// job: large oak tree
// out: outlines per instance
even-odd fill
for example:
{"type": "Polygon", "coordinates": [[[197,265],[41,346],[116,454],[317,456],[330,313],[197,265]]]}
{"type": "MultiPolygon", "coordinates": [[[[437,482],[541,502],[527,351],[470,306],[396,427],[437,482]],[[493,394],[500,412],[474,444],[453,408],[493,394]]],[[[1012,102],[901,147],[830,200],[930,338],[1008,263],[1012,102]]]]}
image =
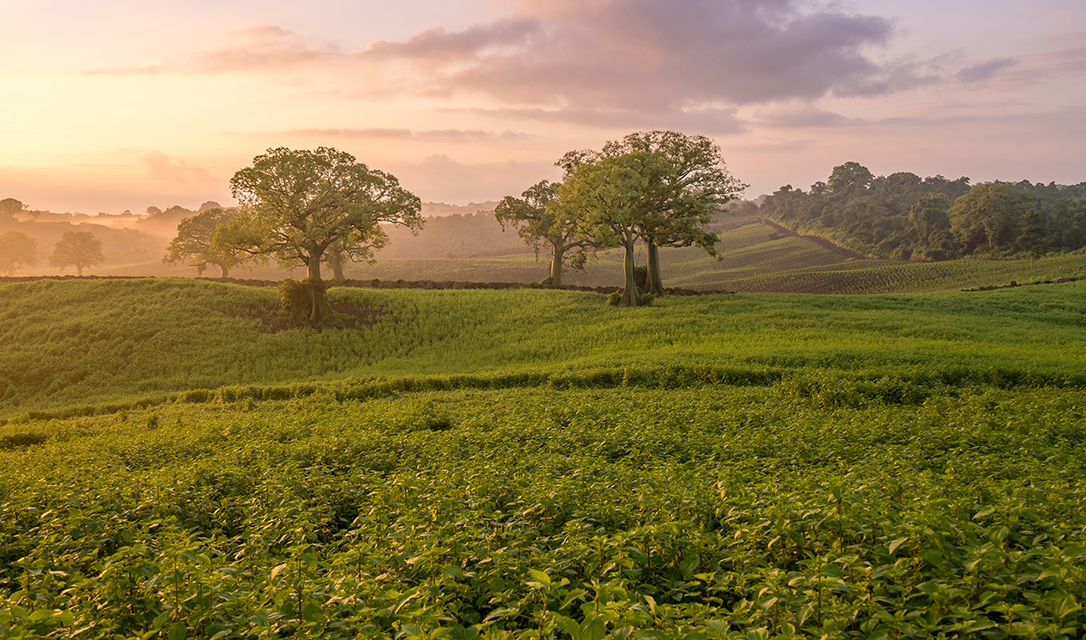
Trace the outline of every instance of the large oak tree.
{"type": "Polygon", "coordinates": [[[668,181],[665,198],[653,203],[639,224],[639,234],[646,247],[648,272],[646,284],[648,293],[664,295],[658,248],[699,246],[715,257],[719,235],[708,228],[716,214],[729,202],[738,198],[746,186],[728,172],[718,145],[705,136],[690,135],[675,131],[654,131],[630,133],[620,141],[607,142],[602,151],[603,157],[613,157],[634,152],[658,153],[672,168],[662,178],[668,181]]]}
{"type": "Polygon", "coordinates": [[[416,230],[422,227],[421,203],[418,197],[401,187],[393,175],[365,166],[348,153],[325,147],[314,150],[293,150],[280,147],[254,158],[252,166],[238,171],[231,180],[232,193],[246,209],[241,218],[227,229],[227,241],[235,246],[246,246],[250,253],[275,257],[283,267],[306,265],[311,310],[310,320],[316,322],[330,311],[322,283],[321,266],[330,247],[336,245],[342,256],[355,261],[371,259],[373,249],[384,246],[388,239],[381,227],[383,223],[403,225],[416,230]]]}
{"type": "Polygon", "coordinates": [[[582,235],[591,239],[603,247],[621,247],[624,251],[624,291],[620,303],[624,306],[640,306],[641,298],[636,285],[634,267],[634,249],[644,223],[665,202],[674,198],[674,167],[663,154],[640,151],[619,155],[602,157],[592,162],[587,162],[575,168],[559,189],[557,206],[576,213],[582,235]]]}
{"type": "Polygon", "coordinates": [[[524,191],[521,198],[507,196],[495,207],[495,217],[504,230],[507,223],[515,229],[523,240],[535,249],[537,257],[541,246],[545,245],[551,255],[550,284],[558,286],[562,284],[563,267],[567,265],[578,270],[583,269],[590,250],[598,245],[595,241],[580,235],[577,216],[570,208],[557,206],[557,200],[560,183],[554,183],[544,180],[524,191]]]}
{"type": "Polygon", "coordinates": [[[26,206],[20,201],[14,198],[7,198],[0,200],[0,221],[5,220],[13,220],[15,215],[26,210],[26,206]]]}
{"type": "Polygon", "coordinates": [[[951,229],[967,252],[972,252],[976,247],[986,245],[988,249],[1013,243],[1019,233],[1019,220],[1029,209],[1037,204],[1037,196],[1004,183],[983,183],[973,187],[970,191],[956,200],[948,212],[951,229]]]}

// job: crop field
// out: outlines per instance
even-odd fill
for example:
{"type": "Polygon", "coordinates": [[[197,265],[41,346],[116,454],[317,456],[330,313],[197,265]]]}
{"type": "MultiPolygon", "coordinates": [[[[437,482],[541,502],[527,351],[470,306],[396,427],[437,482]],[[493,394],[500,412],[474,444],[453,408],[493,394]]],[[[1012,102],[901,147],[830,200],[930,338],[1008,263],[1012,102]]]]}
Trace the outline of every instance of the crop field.
{"type": "Polygon", "coordinates": [[[799,638],[1078,638],[1086,634],[1086,282],[987,291],[839,296],[752,293],[662,298],[652,308],[613,309],[600,294],[539,290],[487,291],[329,290],[339,317],[321,330],[298,325],[275,309],[275,289],[166,279],[0,283],[0,638],[480,638],[601,640],[799,638]]]}

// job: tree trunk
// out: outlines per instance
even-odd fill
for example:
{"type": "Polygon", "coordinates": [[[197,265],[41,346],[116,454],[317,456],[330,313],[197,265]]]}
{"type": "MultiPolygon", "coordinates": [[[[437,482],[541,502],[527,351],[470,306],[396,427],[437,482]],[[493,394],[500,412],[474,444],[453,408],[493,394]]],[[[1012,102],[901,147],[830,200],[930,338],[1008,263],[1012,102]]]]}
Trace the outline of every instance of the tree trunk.
{"type": "Polygon", "coordinates": [[[308,280],[307,295],[311,303],[311,308],[310,321],[314,323],[318,323],[327,315],[331,313],[331,308],[324,293],[321,279],[320,260],[319,256],[310,257],[307,272],[308,280]]]}
{"type": "Polygon", "coordinates": [[[646,284],[647,292],[655,296],[661,296],[665,294],[660,273],[659,256],[659,247],[650,240],[646,240],[647,252],[647,275],[646,284]]]}
{"type": "Polygon", "coordinates": [[[557,245],[553,245],[553,255],[550,269],[551,285],[554,286],[560,286],[562,283],[562,277],[564,250],[557,245]]]}
{"type": "Polygon", "coordinates": [[[228,277],[228,267],[224,264],[219,264],[220,272],[220,278],[224,279],[228,277]]]}
{"type": "Polygon", "coordinates": [[[83,265],[77,264],[76,264],[77,271],[77,275],[78,277],[82,277],[83,269],[83,265]]]}
{"type": "Polygon", "coordinates": [[[333,280],[341,282],[345,280],[343,266],[344,261],[343,254],[338,245],[333,245],[329,247],[330,255],[329,262],[333,270],[333,280]]]}
{"type": "Polygon", "coordinates": [[[637,289],[634,271],[634,245],[632,239],[626,243],[625,248],[624,264],[625,272],[625,288],[620,302],[620,306],[638,307],[640,303],[640,296],[637,289]]]}

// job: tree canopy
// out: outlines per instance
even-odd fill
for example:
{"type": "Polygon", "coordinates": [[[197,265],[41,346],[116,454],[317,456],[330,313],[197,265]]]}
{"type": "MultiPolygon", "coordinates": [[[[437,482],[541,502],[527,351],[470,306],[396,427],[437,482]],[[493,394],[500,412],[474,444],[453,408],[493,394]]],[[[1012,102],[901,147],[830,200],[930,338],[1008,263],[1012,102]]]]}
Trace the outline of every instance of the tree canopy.
{"type": "Polygon", "coordinates": [[[971,186],[967,176],[952,181],[940,175],[922,179],[909,171],[876,177],[859,163],[849,162],[835,168],[827,182],[816,182],[807,193],[787,185],[764,199],[757,212],[787,227],[826,237],[860,252],[879,257],[944,259],[969,254],[1001,254],[1025,251],[1036,257],[1049,248],[1076,249],[1086,246],[1086,182],[1070,186],[1022,181],[1017,183],[995,182],[971,186]],[[1036,219],[1025,215],[1035,209],[1036,219]]]}
{"type": "Polygon", "coordinates": [[[8,220],[13,219],[16,214],[24,211],[27,207],[22,202],[14,198],[7,198],[0,200],[0,220],[8,220]]]}
{"type": "Polygon", "coordinates": [[[664,293],[660,268],[658,247],[699,246],[715,257],[719,235],[709,229],[716,213],[742,193],[746,186],[728,172],[718,145],[705,136],[683,134],[678,131],[654,131],[630,133],[620,141],[607,142],[601,155],[609,157],[635,152],[658,153],[671,168],[662,178],[667,181],[667,189],[661,192],[662,199],[653,203],[638,225],[639,235],[646,246],[648,274],[646,283],[649,294],[660,295],[664,293]]]}
{"type": "Polygon", "coordinates": [[[229,269],[242,261],[247,254],[226,244],[213,242],[216,230],[237,218],[239,214],[235,211],[229,211],[216,207],[205,209],[199,214],[184,219],[179,223],[176,236],[168,247],[168,253],[162,260],[164,264],[175,264],[183,262],[196,269],[198,274],[203,274],[210,264],[218,267],[222,278],[228,277],[229,269]]]}
{"type": "Polygon", "coordinates": [[[545,245],[550,253],[551,261],[549,280],[551,285],[561,285],[564,265],[579,270],[583,269],[591,250],[598,246],[596,242],[580,234],[576,212],[567,207],[556,206],[560,183],[554,183],[544,180],[524,191],[521,198],[507,196],[497,205],[494,215],[504,230],[507,224],[516,229],[520,237],[535,250],[537,257],[541,246],[545,245]]]}
{"type": "Polygon", "coordinates": [[[418,230],[423,224],[420,199],[402,187],[393,175],[367,167],[348,153],[325,147],[314,150],[291,150],[280,146],[254,158],[252,166],[239,170],[231,180],[232,193],[244,207],[242,215],[223,230],[221,241],[251,254],[275,257],[283,267],[306,266],[311,304],[310,320],[317,322],[330,310],[322,287],[321,266],[330,247],[336,246],[341,257],[356,261],[372,259],[372,250],[384,246],[388,239],[380,224],[399,224],[418,230]]]}
{"type": "MultiPolygon", "coordinates": [[[[657,130],[631,133],[620,140],[607,142],[600,151],[585,149],[567,151],[555,164],[564,170],[563,182],[556,188],[545,181],[524,192],[522,199],[507,197],[495,213],[503,222],[517,220],[518,232],[534,247],[551,233],[557,233],[551,247],[584,247],[576,242],[627,248],[626,282],[623,303],[637,305],[639,296],[633,281],[633,244],[639,240],[646,245],[648,262],[647,291],[656,295],[664,294],[658,254],[659,247],[699,246],[715,256],[719,236],[709,228],[716,214],[746,188],[728,172],[718,146],[708,138],[671,131],[657,130]]],[[[552,263],[552,279],[561,272],[552,263]]],[[[563,251],[557,248],[551,255],[558,255],[563,251]]]]}
{"type": "Polygon", "coordinates": [[[38,263],[38,244],[36,240],[19,231],[10,231],[0,235],[0,273],[11,275],[21,266],[32,266],[38,263]]]}
{"type": "Polygon", "coordinates": [[[1037,202],[1035,197],[1008,184],[996,183],[985,183],[973,187],[968,193],[957,199],[948,212],[951,229],[966,251],[970,252],[979,246],[986,245],[989,249],[1014,242],[1018,235],[1019,219],[1037,202]]]}
{"type": "Polygon", "coordinates": [[[582,164],[565,180],[558,192],[557,207],[578,212],[580,233],[603,247],[621,247],[624,251],[624,289],[620,304],[627,306],[640,306],[641,298],[636,285],[634,267],[634,247],[640,236],[641,225],[666,201],[674,196],[674,167],[663,154],[656,152],[637,151],[619,155],[605,156],[593,162],[582,164]]]}
{"type": "Polygon", "coordinates": [[[55,244],[54,253],[49,257],[50,264],[58,267],[62,270],[70,264],[76,267],[78,276],[82,276],[84,267],[102,265],[105,261],[105,257],[102,251],[102,242],[90,231],[69,231],[63,233],[62,238],[55,244]]]}

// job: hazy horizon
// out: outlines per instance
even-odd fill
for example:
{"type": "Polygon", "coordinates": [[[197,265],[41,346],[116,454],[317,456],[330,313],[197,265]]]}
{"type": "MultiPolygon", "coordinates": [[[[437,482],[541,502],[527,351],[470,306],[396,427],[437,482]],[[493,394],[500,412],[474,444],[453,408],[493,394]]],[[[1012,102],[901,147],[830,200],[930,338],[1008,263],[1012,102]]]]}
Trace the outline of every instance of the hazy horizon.
{"type": "Polygon", "coordinates": [[[1072,1],[998,2],[734,0],[671,2],[664,0],[472,0],[455,3],[419,0],[388,4],[243,0],[227,4],[201,0],[168,7],[123,0],[96,3],[14,0],[0,8],[9,35],[0,45],[0,75],[6,90],[0,132],[0,198],[13,197],[37,210],[143,214],[148,206],[195,208],[208,199],[230,206],[229,178],[270,147],[336,146],[368,165],[390,172],[424,201],[457,205],[498,200],[540,181],[560,177],[552,162],[570,149],[595,148],[635,130],[670,129],[713,137],[751,200],[787,184],[804,189],[846,161],[860,162],[877,175],[901,171],[983,180],[1081,182],[1086,161],[1086,5],[1072,1]]]}

